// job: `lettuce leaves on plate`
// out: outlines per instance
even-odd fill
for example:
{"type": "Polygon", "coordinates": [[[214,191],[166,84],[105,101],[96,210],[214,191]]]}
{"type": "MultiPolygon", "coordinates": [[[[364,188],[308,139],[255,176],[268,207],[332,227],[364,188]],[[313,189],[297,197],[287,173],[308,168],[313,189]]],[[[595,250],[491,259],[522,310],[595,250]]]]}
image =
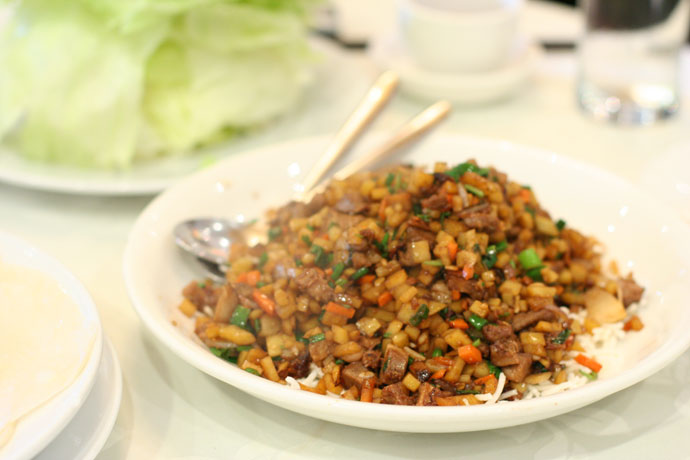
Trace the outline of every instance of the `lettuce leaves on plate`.
{"type": "Polygon", "coordinates": [[[313,0],[22,0],[0,30],[0,138],[29,158],[91,167],[123,168],[140,159],[165,154],[179,154],[242,129],[260,125],[281,114],[293,106],[309,76],[310,55],[305,34],[306,11],[313,0]]]}

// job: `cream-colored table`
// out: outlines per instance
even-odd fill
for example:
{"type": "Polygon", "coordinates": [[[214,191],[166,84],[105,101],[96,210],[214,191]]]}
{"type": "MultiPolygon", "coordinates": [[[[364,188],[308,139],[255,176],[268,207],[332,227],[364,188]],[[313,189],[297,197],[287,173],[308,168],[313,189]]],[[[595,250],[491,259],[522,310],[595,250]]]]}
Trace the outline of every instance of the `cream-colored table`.
{"type": "MultiPolygon", "coordinates": [[[[188,366],[153,339],[143,327],[129,304],[121,274],[121,258],[131,224],[151,198],[93,198],[39,192],[0,185],[0,227],[24,238],[63,261],[88,287],[98,306],[106,332],[116,348],[124,373],[124,394],[117,423],[101,454],[100,459],[189,458],[287,459],[292,458],[455,458],[465,455],[480,458],[643,458],[690,457],[690,351],[654,377],[586,408],[547,421],[506,429],[469,434],[417,435],[370,431],[333,424],[290,413],[248,396],[188,366]]],[[[645,163],[675,143],[690,139],[690,106],[673,121],[647,128],[625,129],[594,123],[577,112],[573,95],[574,58],[569,54],[547,56],[540,65],[532,84],[512,100],[489,107],[456,110],[441,130],[532,144],[589,162],[636,181],[645,163]]],[[[238,143],[237,149],[305,135],[329,133],[335,130],[376,72],[363,54],[355,53],[339,57],[337,74],[326,78],[327,83],[311,91],[297,113],[268,132],[238,143]]],[[[423,104],[398,97],[376,123],[376,129],[390,129],[422,108],[423,104]]]]}

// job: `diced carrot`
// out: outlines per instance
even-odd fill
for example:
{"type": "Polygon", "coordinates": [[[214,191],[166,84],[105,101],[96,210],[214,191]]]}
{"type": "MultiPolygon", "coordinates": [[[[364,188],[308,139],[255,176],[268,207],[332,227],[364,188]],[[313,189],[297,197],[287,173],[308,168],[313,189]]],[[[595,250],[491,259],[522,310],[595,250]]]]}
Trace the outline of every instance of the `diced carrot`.
{"type": "Polygon", "coordinates": [[[465,280],[468,280],[474,276],[474,269],[473,265],[467,264],[463,267],[462,271],[462,275],[465,280]]]}
{"type": "Polygon", "coordinates": [[[324,233],[322,236],[323,239],[329,241],[330,239],[329,235],[327,234],[329,233],[324,233]]]}
{"type": "Polygon", "coordinates": [[[628,331],[632,330],[637,331],[642,330],[644,326],[642,322],[638,316],[634,315],[624,324],[623,329],[624,331],[628,331]]]}
{"type": "Polygon", "coordinates": [[[575,357],[575,361],[576,361],[580,364],[589,368],[595,372],[599,372],[603,366],[595,360],[584,355],[580,354],[575,357]]]}
{"type": "Polygon", "coordinates": [[[452,205],[453,197],[452,195],[448,195],[447,193],[446,198],[446,199],[449,205],[452,205]]]}
{"type": "Polygon", "coordinates": [[[479,362],[483,359],[481,353],[478,348],[472,345],[465,345],[457,348],[458,356],[464,361],[468,364],[474,364],[479,362]]]}
{"type": "Polygon", "coordinates": [[[495,381],[496,377],[493,375],[495,374],[489,374],[486,376],[482,377],[475,380],[474,383],[478,385],[482,385],[492,380],[493,378],[495,381]]]}
{"type": "Polygon", "coordinates": [[[451,321],[450,324],[452,328],[455,328],[464,330],[469,328],[469,327],[468,323],[464,320],[460,318],[451,321]]]}
{"type": "Polygon", "coordinates": [[[360,399],[361,402],[373,402],[373,395],[375,384],[375,378],[367,378],[362,383],[362,387],[360,399]]]}
{"type": "Polygon", "coordinates": [[[555,287],[557,296],[563,293],[564,291],[564,287],[562,285],[558,285],[556,286],[555,287]]]}
{"type": "Polygon", "coordinates": [[[333,273],[333,269],[332,268],[328,268],[325,270],[325,274],[329,276],[333,273]]]}
{"type": "Polygon", "coordinates": [[[349,318],[353,317],[355,313],[355,308],[347,308],[334,302],[330,302],[325,306],[325,310],[331,313],[349,318]]]}
{"type": "Polygon", "coordinates": [[[523,199],[525,202],[529,202],[531,198],[531,194],[529,190],[527,189],[522,188],[519,193],[519,197],[523,199]]]}
{"type": "Polygon", "coordinates": [[[378,298],[377,302],[380,307],[382,307],[392,300],[393,298],[392,294],[388,291],[384,291],[378,298]]]}
{"type": "Polygon", "coordinates": [[[374,282],[376,278],[376,275],[370,274],[369,275],[365,275],[360,278],[359,277],[358,284],[361,284],[359,285],[369,284],[374,282]]]}
{"type": "Polygon", "coordinates": [[[260,308],[269,315],[275,315],[275,302],[270,298],[255,288],[252,294],[253,298],[260,308]]]}
{"type": "Polygon", "coordinates": [[[259,281],[262,274],[257,270],[253,270],[251,271],[242,273],[237,277],[236,282],[243,283],[247,284],[251,286],[255,286],[259,281]]]}
{"type": "Polygon", "coordinates": [[[452,300],[459,300],[461,296],[460,292],[456,290],[452,290],[451,293],[452,300]]]}
{"type": "Polygon", "coordinates": [[[441,365],[449,366],[449,367],[453,365],[455,361],[454,359],[442,356],[438,356],[433,358],[433,361],[441,365]]]}
{"type": "Polygon", "coordinates": [[[380,220],[384,221],[386,216],[385,215],[385,209],[387,206],[387,197],[384,197],[381,202],[378,212],[378,216],[380,220]]]}
{"type": "Polygon", "coordinates": [[[447,369],[441,369],[432,374],[430,378],[431,379],[442,379],[446,373],[447,371],[447,369]]]}
{"type": "Polygon", "coordinates": [[[454,241],[450,241],[447,246],[448,250],[448,254],[451,261],[451,263],[455,260],[458,248],[458,244],[454,241]]]}

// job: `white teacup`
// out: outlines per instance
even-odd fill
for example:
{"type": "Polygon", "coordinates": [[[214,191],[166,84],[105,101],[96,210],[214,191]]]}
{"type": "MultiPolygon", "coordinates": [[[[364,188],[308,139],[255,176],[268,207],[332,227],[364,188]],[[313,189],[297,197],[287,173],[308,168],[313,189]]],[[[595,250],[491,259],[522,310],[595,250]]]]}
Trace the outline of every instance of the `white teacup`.
{"type": "Polygon", "coordinates": [[[518,15],[522,0],[400,0],[399,21],[402,38],[413,59],[422,67],[429,70],[445,72],[477,72],[498,69],[509,60],[511,50],[516,39],[518,15]]]}

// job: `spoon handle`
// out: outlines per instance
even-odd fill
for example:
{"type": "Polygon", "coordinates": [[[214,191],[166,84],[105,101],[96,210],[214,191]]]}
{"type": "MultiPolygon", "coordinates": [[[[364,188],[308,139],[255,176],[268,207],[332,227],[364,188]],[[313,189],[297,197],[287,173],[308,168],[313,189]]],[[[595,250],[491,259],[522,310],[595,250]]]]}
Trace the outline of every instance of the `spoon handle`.
{"type": "Polygon", "coordinates": [[[415,140],[447,116],[451,108],[451,104],[444,100],[435,103],[426,109],[409,121],[396,131],[392,137],[369,153],[361,157],[356,159],[335,173],[334,178],[337,180],[342,180],[355,173],[365,169],[371,166],[405,145],[415,140]]]}
{"type": "Polygon", "coordinates": [[[386,71],[379,77],[363,99],[338,132],[327,149],[308,173],[302,184],[302,193],[308,193],[314,186],[318,184],[326,173],[337,160],[352,144],[364,129],[390,98],[398,83],[398,77],[393,71],[386,71]]]}

